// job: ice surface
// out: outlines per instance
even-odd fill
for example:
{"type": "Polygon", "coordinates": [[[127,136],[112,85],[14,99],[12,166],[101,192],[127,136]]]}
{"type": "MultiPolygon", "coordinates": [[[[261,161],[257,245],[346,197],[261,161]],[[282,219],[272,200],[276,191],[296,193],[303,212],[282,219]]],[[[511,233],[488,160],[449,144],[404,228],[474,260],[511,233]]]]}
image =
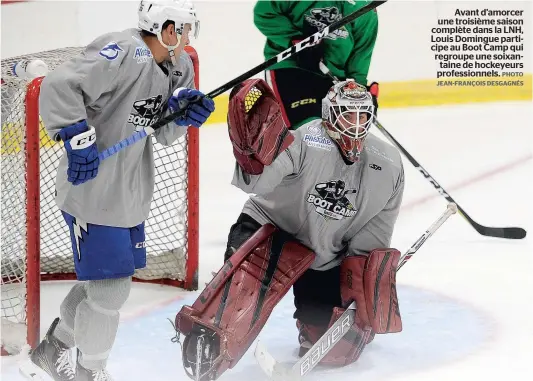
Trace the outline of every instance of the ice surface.
{"type": "MultiPolygon", "coordinates": [[[[509,379],[513,381],[530,380],[533,329],[531,305],[533,290],[531,237],[516,241],[482,237],[458,215],[451,217],[398,274],[398,291],[404,326],[403,332],[391,335],[378,335],[366,349],[357,363],[342,369],[321,368],[309,376],[308,380],[323,380],[325,375],[335,380],[402,380],[417,381],[509,379]]],[[[533,123],[531,103],[496,103],[401,110],[380,109],[379,118],[387,129],[426,169],[478,223],[489,226],[520,226],[527,230],[531,229],[532,161],[531,127],[533,123]]],[[[116,380],[142,380],[175,381],[188,379],[182,369],[179,345],[170,342],[173,332],[169,322],[184,303],[191,304],[197,294],[167,287],[137,284],[122,312],[122,323],[108,365],[116,380]]],[[[229,229],[237,217],[247,196],[230,184],[234,164],[225,126],[207,126],[201,130],[200,284],[202,288],[220,266],[229,229]]],[[[447,203],[404,158],[407,186],[402,210],[393,238],[393,246],[404,252],[445,209],[447,203]]],[[[294,322],[291,292],[275,309],[260,338],[279,361],[291,363],[296,361],[297,334],[294,322]]],[[[55,282],[43,284],[42,307],[42,335],[56,315],[62,298],[73,282],[55,282]]],[[[220,379],[237,381],[266,379],[252,357],[253,346],[235,368],[226,372],[220,379]]],[[[21,381],[14,359],[2,359],[2,381],[21,381]]],[[[382,138],[377,128],[374,133],[382,138]]]]}

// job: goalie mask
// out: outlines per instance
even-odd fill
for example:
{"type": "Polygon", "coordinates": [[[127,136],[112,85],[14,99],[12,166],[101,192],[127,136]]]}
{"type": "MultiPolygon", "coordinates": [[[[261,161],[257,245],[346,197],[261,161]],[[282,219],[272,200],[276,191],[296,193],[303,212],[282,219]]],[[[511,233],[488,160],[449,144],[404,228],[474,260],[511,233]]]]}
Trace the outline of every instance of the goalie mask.
{"type": "Polygon", "coordinates": [[[322,118],[327,132],[331,139],[336,142],[344,158],[349,162],[353,163],[359,160],[360,155],[362,151],[364,140],[368,134],[371,125],[373,120],[374,108],[371,94],[367,91],[366,87],[356,83],[353,79],[349,79],[335,84],[328,92],[326,96],[322,101],[322,118]]]}
{"type": "Polygon", "coordinates": [[[174,50],[179,46],[183,30],[186,24],[190,24],[191,28],[190,33],[196,38],[198,37],[200,24],[199,23],[194,6],[190,0],[141,0],[138,11],[139,24],[139,28],[148,32],[155,34],[162,45],[167,48],[173,65],[176,65],[176,60],[174,50]],[[176,45],[168,45],[163,42],[162,37],[162,31],[164,23],[168,21],[174,22],[177,39],[176,45]]]}

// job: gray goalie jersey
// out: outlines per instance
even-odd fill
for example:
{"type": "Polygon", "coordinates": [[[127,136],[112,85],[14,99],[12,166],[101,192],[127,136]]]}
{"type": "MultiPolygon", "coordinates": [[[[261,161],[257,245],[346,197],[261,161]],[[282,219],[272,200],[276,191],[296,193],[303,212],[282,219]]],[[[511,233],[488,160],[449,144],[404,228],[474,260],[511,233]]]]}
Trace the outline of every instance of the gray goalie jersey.
{"type": "MultiPolygon", "coordinates": [[[[177,87],[194,88],[194,72],[192,62],[187,53],[182,53],[175,68],[170,62],[157,64],[136,28],[121,32],[106,34],[93,41],[82,54],[65,63],[49,74],[42,83],[40,99],[41,115],[49,135],[53,138],[60,129],[85,119],[96,131],[96,144],[99,152],[130,136],[136,131],[153,124],[161,117],[168,114],[167,101],[177,87]]],[[[130,146],[100,163],[98,176],[88,182],[75,186],[67,181],[67,158],[65,153],[59,162],[56,183],[56,201],[60,209],[85,222],[102,225],[121,227],[130,227],[140,224],[148,217],[154,188],[154,157],[151,137],[130,146]]],[[[154,133],[156,140],[163,145],[170,145],[187,131],[171,122],[154,133]]]]}
{"type": "Polygon", "coordinates": [[[367,135],[360,161],[352,165],[346,165],[339,151],[323,129],[321,120],[313,120],[292,132],[296,140],[259,175],[248,175],[236,164],[232,184],[253,195],[245,204],[242,212],[249,215],[261,224],[270,223],[291,234],[302,243],[314,251],[317,256],[312,268],[316,270],[327,270],[340,264],[343,257],[350,254],[367,254],[375,248],[390,248],[391,238],[402,200],[404,187],[404,170],[398,150],[371,134],[367,135]]]}

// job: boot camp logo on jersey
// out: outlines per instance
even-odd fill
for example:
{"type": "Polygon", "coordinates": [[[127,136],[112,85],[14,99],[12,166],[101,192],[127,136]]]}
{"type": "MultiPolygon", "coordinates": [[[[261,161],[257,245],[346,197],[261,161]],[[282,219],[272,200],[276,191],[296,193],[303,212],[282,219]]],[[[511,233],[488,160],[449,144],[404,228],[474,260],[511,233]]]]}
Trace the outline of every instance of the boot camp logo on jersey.
{"type": "Polygon", "coordinates": [[[347,217],[354,217],[357,211],[351,203],[346,197],[347,194],[354,194],[358,191],[355,189],[345,189],[345,182],[341,180],[334,180],[323,183],[319,183],[315,185],[316,194],[308,193],[306,201],[309,203],[313,204],[317,213],[321,215],[326,219],[340,220],[347,217]]]}
{"type": "Polygon", "coordinates": [[[160,117],[160,113],[163,105],[163,99],[162,95],[159,95],[145,99],[136,101],[133,103],[133,107],[136,113],[132,112],[128,118],[128,122],[134,125],[136,129],[140,129],[152,125],[158,121],[160,117]]]}

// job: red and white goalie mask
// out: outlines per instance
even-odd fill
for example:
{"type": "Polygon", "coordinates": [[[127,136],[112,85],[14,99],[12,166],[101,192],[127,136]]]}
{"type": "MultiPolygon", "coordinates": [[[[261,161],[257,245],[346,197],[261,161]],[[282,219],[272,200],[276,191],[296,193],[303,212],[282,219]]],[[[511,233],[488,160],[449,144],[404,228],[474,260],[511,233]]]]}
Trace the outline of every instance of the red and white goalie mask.
{"type": "Polygon", "coordinates": [[[322,101],[322,117],[327,132],[331,139],[336,142],[342,154],[346,160],[352,163],[358,161],[363,148],[363,144],[372,123],[374,115],[374,108],[371,94],[367,90],[365,86],[358,84],[352,79],[340,82],[331,87],[326,96],[322,101]]]}

